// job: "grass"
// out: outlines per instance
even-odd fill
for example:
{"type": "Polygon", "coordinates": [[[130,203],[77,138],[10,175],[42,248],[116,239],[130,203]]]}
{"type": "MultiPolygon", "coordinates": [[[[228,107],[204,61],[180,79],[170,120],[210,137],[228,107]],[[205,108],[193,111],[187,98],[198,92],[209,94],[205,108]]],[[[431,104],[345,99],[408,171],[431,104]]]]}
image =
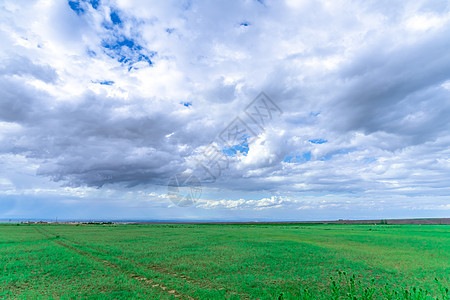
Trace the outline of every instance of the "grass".
{"type": "Polygon", "coordinates": [[[450,226],[442,225],[287,225],[92,225],[22,225],[0,224],[0,298],[81,299],[137,299],[141,298],[166,299],[328,299],[449,299],[450,263],[450,226]]]}

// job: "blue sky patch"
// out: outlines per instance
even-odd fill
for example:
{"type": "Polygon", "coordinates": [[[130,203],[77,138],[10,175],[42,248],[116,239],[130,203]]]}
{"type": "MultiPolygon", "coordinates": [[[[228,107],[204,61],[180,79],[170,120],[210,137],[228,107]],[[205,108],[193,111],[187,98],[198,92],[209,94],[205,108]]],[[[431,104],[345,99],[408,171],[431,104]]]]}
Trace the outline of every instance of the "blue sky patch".
{"type": "Polygon", "coordinates": [[[119,16],[117,12],[113,10],[110,14],[110,17],[113,24],[117,25],[121,25],[122,23],[122,21],[119,16]]]}
{"type": "Polygon", "coordinates": [[[102,42],[106,54],[124,65],[128,66],[128,70],[132,69],[134,64],[142,61],[147,62],[149,66],[153,65],[151,58],[157,54],[157,52],[151,51],[147,51],[135,41],[127,37],[121,36],[116,39],[106,40],[102,42]]]}
{"type": "Polygon", "coordinates": [[[97,83],[101,85],[106,85],[110,86],[114,84],[116,82],[112,81],[92,81],[93,83],[97,83]]]}
{"type": "Polygon", "coordinates": [[[286,158],[282,161],[289,163],[303,163],[307,162],[311,160],[311,152],[304,152],[306,153],[298,154],[294,154],[286,156],[286,158]]]}
{"type": "Polygon", "coordinates": [[[133,50],[140,50],[143,48],[139,45],[135,44],[136,43],[132,40],[124,37],[122,37],[117,40],[113,42],[109,43],[108,42],[104,42],[103,45],[105,48],[118,50],[122,48],[123,47],[127,47],[133,50]]]}
{"type": "Polygon", "coordinates": [[[229,147],[224,147],[222,150],[222,152],[229,156],[233,157],[237,155],[238,152],[242,153],[245,156],[247,156],[249,149],[247,138],[246,138],[241,142],[243,143],[239,144],[229,147]]]}
{"type": "Polygon", "coordinates": [[[137,66],[135,64],[139,62],[146,62],[149,66],[153,65],[152,57],[154,57],[158,52],[147,50],[137,42],[134,38],[125,36],[126,35],[120,33],[123,22],[120,16],[120,11],[116,9],[111,9],[110,17],[111,23],[107,20],[103,23],[103,27],[111,33],[110,38],[103,39],[101,44],[103,48],[104,53],[110,57],[117,60],[119,62],[130,71],[133,69],[139,69],[143,65],[137,66]]]}
{"type": "Polygon", "coordinates": [[[93,0],[89,1],[93,8],[97,10],[99,5],[99,2],[101,1],[97,0],[93,0]]]}
{"type": "Polygon", "coordinates": [[[81,15],[84,14],[85,11],[83,7],[82,6],[80,1],[68,1],[69,6],[73,11],[77,13],[77,15],[81,15]]]}
{"type": "Polygon", "coordinates": [[[316,144],[321,144],[326,143],[329,141],[325,139],[313,139],[308,141],[311,143],[316,144]]]}
{"type": "Polygon", "coordinates": [[[81,15],[85,13],[85,10],[87,7],[85,3],[89,3],[93,8],[97,10],[99,6],[99,0],[92,0],[88,1],[84,0],[69,0],[68,3],[69,7],[75,12],[78,14],[76,15],[81,15]]]}

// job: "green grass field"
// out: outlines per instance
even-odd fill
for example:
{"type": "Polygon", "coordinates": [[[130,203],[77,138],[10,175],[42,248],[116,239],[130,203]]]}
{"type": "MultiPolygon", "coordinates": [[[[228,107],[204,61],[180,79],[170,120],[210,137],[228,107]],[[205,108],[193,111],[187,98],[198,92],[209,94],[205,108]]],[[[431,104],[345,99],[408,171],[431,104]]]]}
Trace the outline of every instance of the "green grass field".
{"type": "Polygon", "coordinates": [[[71,298],[108,299],[151,298],[162,299],[404,299],[449,299],[450,265],[450,226],[442,225],[419,226],[414,225],[188,225],[28,225],[0,224],[0,298],[48,299],[71,298]]]}

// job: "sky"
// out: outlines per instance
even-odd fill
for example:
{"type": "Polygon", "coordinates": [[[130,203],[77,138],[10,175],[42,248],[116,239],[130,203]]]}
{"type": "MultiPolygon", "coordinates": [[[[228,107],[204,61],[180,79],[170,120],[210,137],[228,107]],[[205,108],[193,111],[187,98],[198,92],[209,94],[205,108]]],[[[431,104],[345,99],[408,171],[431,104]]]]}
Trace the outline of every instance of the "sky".
{"type": "Polygon", "coordinates": [[[218,1],[70,0],[1,0],[0,8],[0,219],[167,220],[213,220],[246,221],[450,217],[450,4],[446,1],[350,1],[266,0],[218,1]]]}

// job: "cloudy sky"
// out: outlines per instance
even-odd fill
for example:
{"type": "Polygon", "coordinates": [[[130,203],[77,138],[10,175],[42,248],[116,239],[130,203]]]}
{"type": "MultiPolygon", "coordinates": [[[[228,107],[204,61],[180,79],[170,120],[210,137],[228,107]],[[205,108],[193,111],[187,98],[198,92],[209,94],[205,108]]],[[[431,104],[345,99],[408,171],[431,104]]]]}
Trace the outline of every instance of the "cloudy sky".
{"type": "Polygon", "coordinates": [[[307,220],[361,218],[450,217],[450,4],[446,1],[370,1],[246,0],[238,1],[50,0],[34,1],[2,0],[0,6],[0,218],[196,220],[307,220]],[[195,204],[186,208],[176,205],[178,197],[195,193],[195,204]],[[174,179],[189,178],[174,194],[173,185],[174,179]],[[233,131],[238,134],[230,140],[233,131]]]}

